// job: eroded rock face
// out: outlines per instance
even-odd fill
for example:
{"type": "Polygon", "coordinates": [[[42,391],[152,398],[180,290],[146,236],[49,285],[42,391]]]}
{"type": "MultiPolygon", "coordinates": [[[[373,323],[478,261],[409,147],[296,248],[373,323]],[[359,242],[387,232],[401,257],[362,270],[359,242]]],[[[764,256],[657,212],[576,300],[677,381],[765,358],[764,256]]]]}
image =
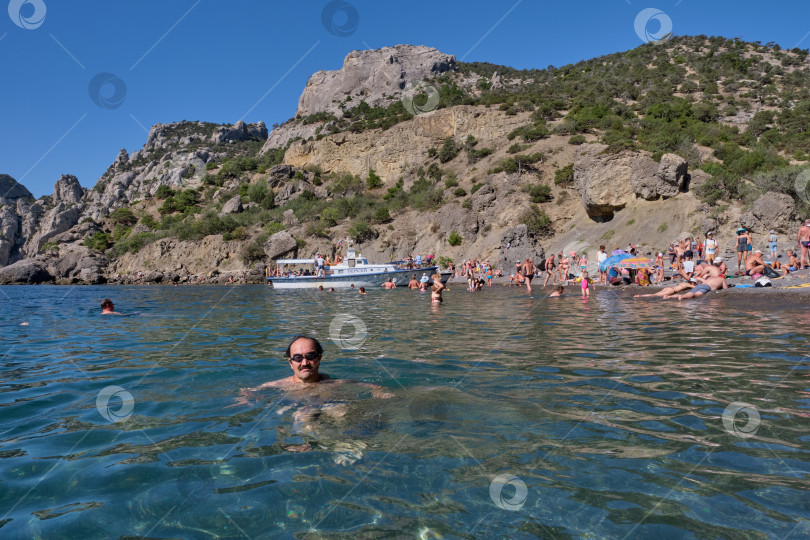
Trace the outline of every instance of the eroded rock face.
{"type": "Polygon", "coordinates": [[[22,260],[0,269],[0,285],[9,284],[33,284],[53,281],[53,276],[49,273],[43,260],[39,258],[31,258],[22,260]]]}
{"type": "Polygon", "coordinates": [[[494,205],[497,197],[494,189],[490,184],[485,184],[472,195],[470,201],[472,209],[476,211],[482,211],[494,205]]]}
{"type": "Polygon", "coordinates": [[[684,191],[687,175],[688,164],[683,158],[675,154],[668,153],[663,155],[660,161],[657,173],[657,194],[666,197],[671,197],[675,196],[680,192],[684,191]]]}
{"type": "Polygon", "coordinates": [[[243,211],[242,199],[238,194],[225,203],[220,213],[221,217],[225,215],[239,213],[243,211]]]}
{"type": "Polygon", "coordinates": [[[69,206],[76,205],[80,203],[85,191],[75,176],[71,175],[62,175],[55,185],[53,200],[54,205],[64,204],[69,206]]]}
{"type": "Polygon", "coordinates": [[[39,222],[39,230],[26,242],[24,250],[27,256],[32,257],[36,255],[47,241],[56,235],[67,231],[78,223],[80,214],[78,209],[75,207],[66,208],[64,204],[60,204],[46,213],[39,222]]]}
{"type": "Polygon", "coordinates": [[[295,258],[298,250],[297,243],[290,233],[286,231],[281,231],[272,235],[267,241],[263,247],[264,251],[268,258],[275,259],[288,257],[295,258]]]}
{"type": "Polygon", "coordinates": [[[19,183],[12,177],[6,174],[0,174],[0,204],[14,204],[17,200],[22,198],[33,199],[33,197],[29,190],[19,183]]]}
{"type": "Polygon", "coordinates": [[[661,197],[672,197],[687,189],[687,162],[682,158],[674,154],[664,154],[659,164],[645,154],[637,152],[601,153],[608,147],[606,145],[593,143],[583,145],[576,151],[574,165],[574,180],[589,216],[596,221],[609,221],[615,212],[621,209],[637,197],[647,200],[655,200],[661,197]]]}
{"type": "Polygon", "coordinates": [[[505,270],[510,268],[518,261],[523,261],[528,258],[533,258],[534,264],[539,265],[545,258],[545,253],[543,248],[535,237],[523,223],[508,229],[503,233],[500,244],[500,259],[505,270]]]}
{"type": "Polygon", "coordinates": [[[327,194],[326,189],[321,186],[316,186],[304,180],[299,180],[284,185],[275,197],[275,206],[282,206],[299,197],[305,192],[313,193],[316,198],[325,198],[327,194]]]}
{"type": "Polygon", "coordinates": [[[759,196],[751,208],[751,212],[759,223],[759,227],[755,228],[753,232],[765,232],[773,229],[781,233],[787,233],[796,218],[796,204],[792,197],[783,193],[777,193],[772,190],[759,196]]]}
{"type": "Polygon", "coordinates": [[[19,226],[19,217],[14,211],[12,206],[7,205],[0,208],[0,266],[5,266],[9,261],[9,257],[14,246],[19,226]]]}
{"type": "Polygon", "coordinates": [[[221,143],[229,141],[242,141],[254,139],[261,140],[267,139],[268,131],[264,122],[260,122],[253,124],[247,124],[243,121],[239,121],[230,127],[218,127],[212,136],[213,143],[221,143]]]}
{"type": "Polygon", "coordinates": [[[353,51],[347,55],[342,68],[335,71],[319,71],[312,75],[299,99],[296,115],[307,116],[318,112],[325,111],[339,114],[340,106],[346,102],[346,97],[351,96],[354,104],[364,101],[372,105],[401,92],[408,83],[415,83],[455,69],[455,57],[425,46],[398,45],[375,50],[353,51]]]}
{"type": "Polygon", "coordinates": [[[576,150],[574,165],[574,181],[589,217],[598,221],[608,221],[613,218],[614,212],[621,209],[634,199],[635,195],[632,187],[633,183],[631,179],[634,171],[638,166],[636,157],[626,153],[610,154],[599,154],[608,146],[600,144],[583,144],[576,150]]]}

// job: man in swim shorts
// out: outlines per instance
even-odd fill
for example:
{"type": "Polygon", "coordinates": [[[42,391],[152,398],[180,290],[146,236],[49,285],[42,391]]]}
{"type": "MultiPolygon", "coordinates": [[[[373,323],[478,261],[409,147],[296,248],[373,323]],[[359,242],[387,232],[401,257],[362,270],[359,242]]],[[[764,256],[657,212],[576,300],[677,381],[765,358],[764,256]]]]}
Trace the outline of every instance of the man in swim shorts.
{"type": "Polygon", "coordinates": [[[799,263],[800,265],[800,269],[803,269],[806,265],[810,264],[810,219],[807,219],[802,227],[800,227],[797,234],[797,241],[801,250],[799,263]]]}
{"type": "Polygon", "coordinates": [[[714,290],[724,289],[728,288],[726,280],[723,276],[708,278],[699,278],[700,283],[689,293],[677,296],[678,300],[696,298],[714,290]]]}
{"type": "Polygon", "coordinates": [[[762,252],[759,250],[755,250],[753,254],[747,257],[745,263],[745,276],[752,276],[755,274],[759,274],[763,273],[766,265],[762,259],[762,252]]]}
{"type": "Polygon", "coordinates": [[[386,282],[381,285],[383,287],[389,290],[395,288],[396,288],[396,283],[395,283],[391,280],[393,279],[389,277],[386,282]]]}
{"type": "Polygon", "coordinates": [[[545,266],[546,276],[543,285],[545,287],[549,279],[552,278],[552,284],[556,284],[556,278],[554,273],[555,263],[555,256],[553,253],[545,260],[545,266]]]}
{"type": "Polygon", "coordinates": [[[522,267],[522,273],[524,276],[528,291],[531,292],[531,281],[534,276],[535,270],[532,258],[528,258],[523,261],[522,267]]]}

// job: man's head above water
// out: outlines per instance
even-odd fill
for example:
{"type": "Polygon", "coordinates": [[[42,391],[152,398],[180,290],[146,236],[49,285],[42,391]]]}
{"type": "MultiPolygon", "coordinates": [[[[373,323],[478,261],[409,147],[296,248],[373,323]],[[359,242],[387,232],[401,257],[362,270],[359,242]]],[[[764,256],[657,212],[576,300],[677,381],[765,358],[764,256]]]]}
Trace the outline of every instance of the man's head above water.
{"type": "Polygon", "coordinates": [[[317,339],[309,336],[300,335],[293,338],[286,350],[285,355],[293,372],[293,378],[295,382],[307,383],[318,382],[323,378],[319,373],[319,369],[323,351],[323,349],[317,339]]]}

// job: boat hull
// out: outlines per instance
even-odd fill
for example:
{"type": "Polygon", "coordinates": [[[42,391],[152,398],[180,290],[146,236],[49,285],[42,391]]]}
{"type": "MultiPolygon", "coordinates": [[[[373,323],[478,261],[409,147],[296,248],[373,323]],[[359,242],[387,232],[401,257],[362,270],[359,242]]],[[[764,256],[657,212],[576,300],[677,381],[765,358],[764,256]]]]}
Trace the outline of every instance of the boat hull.
{"type": "Polygon", "coordinates": [[[313,276],[281,277],[283,278],[270,277],[265,279],[275,288],[282,289],[293,289],[316,288],[322,286],[326,288],[350,288],[353,284],[355,288],[364,287],[379,287],[390,278],[401,287],[406,285],[411,275],[424,273],[430,275],[436,272],[438,267],[433,267],[377,272],[371,273],[359,271],[355,273],[336,275],[328,275],[319,277],[313,276]]]}

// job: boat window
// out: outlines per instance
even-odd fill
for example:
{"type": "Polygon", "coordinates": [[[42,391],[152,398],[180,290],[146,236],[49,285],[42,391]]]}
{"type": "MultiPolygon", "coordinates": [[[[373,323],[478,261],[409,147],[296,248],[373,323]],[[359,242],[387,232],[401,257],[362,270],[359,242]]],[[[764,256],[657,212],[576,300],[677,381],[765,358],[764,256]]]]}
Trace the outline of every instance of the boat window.
{"type": "Polygon", "coordinates": [[[354,268],[356,263],[355,259],[349,259],[348,261],[348,265],[350,268],[354,268]]]}

